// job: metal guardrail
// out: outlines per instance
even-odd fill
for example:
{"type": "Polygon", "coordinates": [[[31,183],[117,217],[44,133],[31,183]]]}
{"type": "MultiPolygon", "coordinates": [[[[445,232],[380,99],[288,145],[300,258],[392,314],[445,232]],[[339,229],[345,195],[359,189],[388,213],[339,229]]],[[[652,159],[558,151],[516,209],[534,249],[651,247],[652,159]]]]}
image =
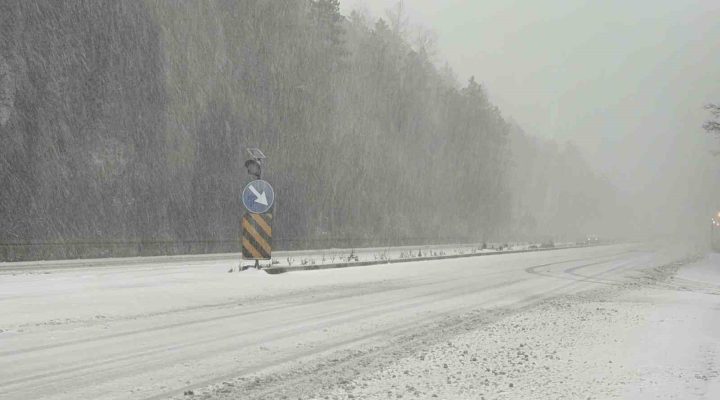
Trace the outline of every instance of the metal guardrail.
{"type": "MultiPolygon", "coordinates": [[[[226,253],[235,253],[240,251],[240,243],[239,239],[193,240],[90,240],[27,242],[0,242],[0,262],[76,259],[122,257],[137,257],[226,253]]],[[[473,238],[460,237],[444,238],[433,237],[391,238],[375,237],[371,238],[359,237],[331,238],[280,238],[273,239],[273,247],[280,251],[340,248],[385,247],[439,245],[462,243],[485,243],[488,248],[498,248],[504,244],[500,242],[486,242],[473,238]]]]}
{"type": "MultiPolygon", "coordinates": [[[[513,250],[480,252],[477,248],[477,244],[457,244],[369,247],[342,248],[284,251],[273,252],[273,257],[280,265],[273,263],[264,267],[270,273],[286,272],[301,270],[339,268],[367,265],[467,257],[486,255],[497,255],[536,251],[565,249],[585,246],[567,243],[554,248],[528,248],[524,250],[513,250]],[[322,257],[323,261],[304,264],[300,261],[312,258],[322,257]],[[369,254],[389,256],[383,259],[368,260],[369,254]],[[350,260],[350,254],[360,255],[360,259],[350,260]],[[292,264],[286,263],[287,258],[295,260],[292,264]],[[418,256],[421,250],[424,256],[418,256]]],[[[154,268],[177,267],[187,267],[220,262],[232,267],[237,266],[241,259],[240,252],[226,253],[198,254],[188,255],[165,255],[161,256],[51,260],[43,260],[0,263],[0,274],[10,273],[81,269],[87,268],[138,267],[144,268],[150,265],[154,268]]]]}

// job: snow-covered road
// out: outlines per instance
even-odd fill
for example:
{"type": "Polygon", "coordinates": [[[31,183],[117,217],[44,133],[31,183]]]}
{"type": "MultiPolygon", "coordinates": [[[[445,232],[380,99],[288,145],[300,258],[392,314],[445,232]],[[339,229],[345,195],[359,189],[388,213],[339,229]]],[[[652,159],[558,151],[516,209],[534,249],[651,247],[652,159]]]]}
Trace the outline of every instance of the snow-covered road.
{"type": "Polygon", "coordinates": [[[145,263],[18,272],[10,269],[0,274],[0,399],[40,399],[285,398],[509,398],[640,398],[653,395],[706,398],[711,393],[718,393],[720,258],[710,257],[683,267],[677,263],[687,257],[686,251],[630,244],[540,252],[270,275],[255,271],[227,274],[228,268],[237,264],[226,260],[176,259],[163,264],[145,263]]]}

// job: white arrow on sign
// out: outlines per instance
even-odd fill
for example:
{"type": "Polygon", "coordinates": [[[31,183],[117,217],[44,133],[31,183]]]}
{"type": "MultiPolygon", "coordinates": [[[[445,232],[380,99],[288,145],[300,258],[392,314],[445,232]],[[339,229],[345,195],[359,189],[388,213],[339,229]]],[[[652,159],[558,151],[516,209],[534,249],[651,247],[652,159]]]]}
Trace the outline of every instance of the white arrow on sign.
{"type": "Polygon", "coordinates": [[[249,188],[256,197],[255,202],[263,205],[267,206],[268,204],[267,198],[265,193],[263,190],[262,194],[257,191],[254,187],[254,186],[250,185],[249,188]]]}

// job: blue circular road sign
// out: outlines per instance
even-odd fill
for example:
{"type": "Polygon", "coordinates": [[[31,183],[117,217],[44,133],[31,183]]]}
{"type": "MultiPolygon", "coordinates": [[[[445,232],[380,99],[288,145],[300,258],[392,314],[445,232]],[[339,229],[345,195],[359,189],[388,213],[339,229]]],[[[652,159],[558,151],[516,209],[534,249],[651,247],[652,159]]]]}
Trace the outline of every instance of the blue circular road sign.
{"type": "Polygon", "coordinates": [[[243,190],[242,197],[243,204],[249,212],[259,214],[267,212],[272,206],[274,202],[274,192],[272,186],[267,182],[263,180],[255,180],[246,185],[245,189],[243,190]]]}

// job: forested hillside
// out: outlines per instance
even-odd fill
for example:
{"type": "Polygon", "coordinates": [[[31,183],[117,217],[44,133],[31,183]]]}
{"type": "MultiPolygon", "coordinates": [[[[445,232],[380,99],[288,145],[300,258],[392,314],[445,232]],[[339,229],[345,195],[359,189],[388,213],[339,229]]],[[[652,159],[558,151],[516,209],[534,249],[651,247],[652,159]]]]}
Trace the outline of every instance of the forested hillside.
{"type": "Polygon", "coordinates": [[[602,198],[585,190],[599,181],[576,153],[549,149],[511,126],[487,97],[477,78],[458,85],[448,70],[437,68],[423,45],[415,45],[394,18],[368,20],[357,13],[341,16],[337,0],[125,1],[61,1],[6,0],[0,5],[0,260],[65,257],[237,251],[246,147],[260,147],[268,156],[263,177],[274,185],[277,196],[274,225],[276,248],[298,248],[495,240],[579,234],[588,215],[570,210],[599,208],[602,198]],[[560,213],[574,219],[575,224],[549,216],[560,213]],[[540,204],[529,200],[539,196],[547,200],[540,204]]]}

